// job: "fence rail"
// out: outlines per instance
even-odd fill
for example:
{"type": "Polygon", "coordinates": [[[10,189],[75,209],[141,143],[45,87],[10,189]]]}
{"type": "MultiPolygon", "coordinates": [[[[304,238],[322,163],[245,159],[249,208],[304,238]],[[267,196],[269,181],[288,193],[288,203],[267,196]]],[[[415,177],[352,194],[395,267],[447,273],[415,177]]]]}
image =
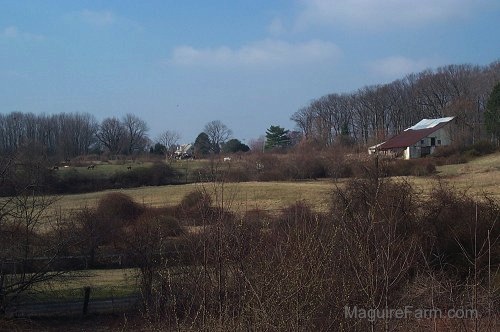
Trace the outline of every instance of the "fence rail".
{"type": "MultiPolygon", "coordinates": [[[[84,306],[84,299],[77,301],[43,302],[37,303],[23,303],[7,308],[5,315],[10,318],[19,317],[36,317],[59,316],[74,316],[83,314],[84,306]]],[[[88,304],[87,312],[89,314],[118,313],[135,309],[139,306],[140,296],[138,295],[124,297],[90,300],[88,304]]]]}

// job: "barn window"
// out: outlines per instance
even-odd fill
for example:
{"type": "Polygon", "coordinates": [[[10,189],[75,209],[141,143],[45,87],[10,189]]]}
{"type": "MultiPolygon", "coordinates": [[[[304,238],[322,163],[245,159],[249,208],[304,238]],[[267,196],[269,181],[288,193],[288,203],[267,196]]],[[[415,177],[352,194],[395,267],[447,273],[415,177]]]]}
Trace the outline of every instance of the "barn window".
{"type": "Polygon", "coordinates": [[[437,140],[437,145],[441,145],[441,140],[437,140]]]}

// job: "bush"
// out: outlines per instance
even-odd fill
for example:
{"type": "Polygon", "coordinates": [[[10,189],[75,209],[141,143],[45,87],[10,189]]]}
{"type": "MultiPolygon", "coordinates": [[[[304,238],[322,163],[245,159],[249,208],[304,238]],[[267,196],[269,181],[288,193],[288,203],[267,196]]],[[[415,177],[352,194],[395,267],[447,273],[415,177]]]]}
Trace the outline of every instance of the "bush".
{"type": "Polygon", "coordinates": [[[350,162],[350,163],[342,159],[333,162],[329,164],[328,169],[328,175],[333,178],[335,179],[342,178],[347,178],[352,177],[355,173],[354,169],[358,169],[359,167],[359,163],[350,162]]]}
{"type": "Polygon", "coordinates": [[[385,176],[426,176],[434,174],[436,171],[436,167],[433,159],[429,158],[420,158],[422,159],[402,160],[397,159],[385,161],[382,165],[382,171],[385,176]]]}
{"type": "Polygon", "coordinates": [[[197,190],[187,194],[181,201],[179,205],[179,208],[185,209],[193,209],[206,208],[210,206],[211,206],[212,200],[210,196],[206,193],[200,190],[197,190]]]}
{"type": "Polygon", "coordinates": [[[107,179],[101,179],[93,177],[88,176],[84,174],[79,173],[76,169],[70,169],[68,173],[62,178],[58,178],[54,185],[54,192],[59,194],[72,193],[92,192],[110,188],[112,187],[107,179]]]}
{"type": "Polygon", "coordinates": [[[168,165],[157,163],[150,167],[138,167],[125,172],[120,172],[111,177],[110,181],[113,185],[114,188],[126,188],[144,186],[157,186],[171,184],[176,177],[175,171],[168,165]]]}
{"type": "Polygon", "coordinates": [[[190,193],[185,196],[175,210],[175,217],[179,219],[183,224],[192,225],[200,225],[204,223],[209,223],[211,219],[212,212],[212,206],[211,208],[212,201],[211,197],[207,193],[200,190],[198,190],[190,193]]]}
{"type": "Polygon", "coordinates": [[[219,221],[197,232],[188,233],[185,238],[189,245],[186,256],[191,265],[176,267],[182,274],[181,281],[170,277],[168,267],[158,267],[152,293],[160,304],[176,303],[161,311],[145,310],[149,319],[163,329],[250,330],[298,330],[382,330],[388,326],[395,326],[401,330],[424,329],[428,322],[416,319],[395,320],[379,318],[371,322],[367,319],[350,319],[338,313],[346,306],[368,308],[396,308],[403,303],[420,308],[444,308],[456,305],[484,310],[497,307],[496,291],[484,294],[488,282],[485,276],[488,270],[497,271],[500,261],[497,242],[500,235],[496,222],[500,212],[498,203],[489,199],[473,200],[448,188],[436,188],[428,198],[417,194],[409,183],[380,177],[381,169],[366,163],[364,178],[350,180],[333,191],[330,214],[316,212],[301,201],[286,208],[277,216],[258,210],[249,211],[240,219],[208,205],[205,192],[197,192],[188,194],[181,205],[187,210],[204,206],[208,215],[219,221]],[[489,230],[491,239],[491,251],[486,243],[489,230]],[[474,267],[480,272],[475,280],[474,267]],[[477,252],[473,240],[477,238],[477,252]]]}
{"type": "Polygon", "coordinates": [[[220,179],[221,181],[226,182],[246,182],[251,180],[251,174],[250,174],[244,169],[237,167],[229,167],[229,168],[221,172],[220,179]]]}
{"type": "Polygon", "coordinates": [[[162,229],[162,234],[166,236],[176,237],[181,235],[184,234],[184,231],[180,224],[179,220],[172,216],[168,215],[162,215],[158,217],[161,229],[162,229]]]}
{"type": "Polygon", "coordinates": [[[292,179],[312,179],[323,178],[327,177],[328,172],[325,161],[319,153],[308,153],[304,154],[300,153],[292,153],[288,159],[286,165],[287,169],[288,177],[292,179]]]}
{"type": "Polygon", "coordinates": [[[216,180],[217,179],[217,175],[215,171],[210,167],[203,167],[197,171],[194,177],[194,181],[197,182],[211,182],[216,180]]]}
{"type": "Polygon", "coordinates": [[[490,154],[496,151],[496,146],[492,143],[488,141],[479,141],[471,146],[466,148],[465,153],[467,154],[475,157],[490,154]]]}
{"type": "Polygon", "coordinates": [[[303,202],[298,202],[284,209],[283,210],[277,221],[276,221],[271,225],[274,231],[278,233],[288,233],[292,232],[298,228],[302,228],[307,227],[307,224],[317,220],[317,216],[312,210],[310,206],[303,202]]]}
{"type": "Polygon", "coordinates": [[[441,184],[431,191],[429,200],[424,201],[425,211],[424,221],[433,234],[430,238],[434,239],[433,243],[427,246],[429,260],[437,270],[444,270],[452,276],[458,276],[463,280],[470,276],[471,269],[476,268],[480,275],[486,275],[490,262],[494,268],[500,266],[500,252],[498,244],[490,257],[485,254],[488,250],[488,236],[493,242],[500,237],[500,228],[496,226],[500,212],[500,205],[495,200],[485,197],[481,200],[475,199],[463,192],[458,192],[441,184]]]}
{"type": "Polygon", "coordinates": [[[448,146],[437,147],[435,152],[433,156],[437,158],[437,162],[439,165],[452,164],[460,164],[468,162],[472,158],[490,154],[496,151],[496,146],[488,141],[480,141],[472,145],[460,146],[456,144],[448,146]]]}
{"type": "Polygon", "coordinates": [[[251,166],[254,172],[256,181],[281,181],[289,179],[286,170],[284,163],[281,161],[284,155],[280,155],[268,153],[259,155],[255,160],[251,160],[251,166]]]}
{"type": "Polygon", "coordinates": [[[144,212],[144,208],[133,201],[128,195],[121,193],[108,193],[99,200],[96,211],[97,216],[105,222],[110,221],[114,221],[118,223],[114,226],[119,226],[135,220],[144,212]]]}
{"type": "Polygon", "coordinates": [[[243,222],[247,223],[251,223],[256,224],[261,226],[259,227],[269,227],[274,220],[274,217],[268,212],[264,210],[256,209],[251,209],[253,210],[246,211],[243,217],[243,222]]]}
{"type": "Polygon", "coordinates": [[[433,155],[434,157],[439,158],[446,158],[451,157],[451,156],[460,154],[461,150],[460,146],[456,144],[452,144],[452,145],[436,147],[435,151],[433,155]]]}

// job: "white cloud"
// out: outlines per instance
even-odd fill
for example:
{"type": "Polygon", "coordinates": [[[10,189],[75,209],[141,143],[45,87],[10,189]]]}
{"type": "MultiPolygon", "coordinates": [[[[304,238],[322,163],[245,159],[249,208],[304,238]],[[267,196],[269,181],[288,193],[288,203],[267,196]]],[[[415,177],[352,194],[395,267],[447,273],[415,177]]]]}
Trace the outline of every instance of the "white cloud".
{"type": "Polygon", "coordinates": [[[400,78],[408,74],[422,71],[438,65],[439,61],[435,59],[426,58],[422,59],[412,59],[401,56],[392,56],[376,60],[368,64],[368,67],[371,72],[377,76],[384,79],[395,79],[400,78]]]}
{"type": "Polygon", "coordinates": [[[337,60],[341,52],[337,46],[330,42],[315,40],[303,43],[298,43],[294,44],[279,40],[269,39],[261,41],[246,45],[238,49],[233,49],[226,46],[215,48],[199,49],[189,46],[182,46],[175,48],[169,61],[167,62],[178,65],[198,65],[221,66],[225,67],[232,66],[276,65],[302,64],[328,60],[337,60]]]}
{"type": "Polygon", "coordinates": [[[45,39],[44,35],[30,33],[19,30],[19,28],[15,26],[8,26],[3,29],[0,33],[0,37],[2,37],[8,39],[20,39],[30,41],[41,41],[45,39]]]}
{"type": "Polygon", "coordinates": [[[113,12],[109,11],[100,11],[84,10],[80,12],[79,11],[78,15],[82,21],[90,25],[100,27],[109,26],[115,24],[117,20],[116,16],[113,12]]]}
{"type": "Polygon", "coordinates": [[[471,14],[472,10],[484,7],[482,6],[494,0],[371,0],[300,0],[303,8],[297,20],[297,27],[302,28],[312,25],[335,25],[339,24],[363,28],[373,28],[390,26],[395,25],[424,25],[432,22],[465,17],[471,14]]]}

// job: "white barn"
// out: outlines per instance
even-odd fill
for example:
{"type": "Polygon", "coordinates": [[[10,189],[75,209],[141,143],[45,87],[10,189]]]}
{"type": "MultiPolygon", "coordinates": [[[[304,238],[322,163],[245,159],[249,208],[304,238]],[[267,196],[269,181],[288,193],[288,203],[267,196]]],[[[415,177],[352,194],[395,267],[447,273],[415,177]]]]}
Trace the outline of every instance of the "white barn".
{"type": "Polygon", "coordinates": [[[369,148],[369,153],[382,153],[394,156],[403,156],[404,159],[410,159],[419,158],[434,153],[435,149],[440,146],[451,145],[451,140],[448,125],[455,117],[446,117],[435,119],[424,119],[413,126],[406,129],[401,133],[393,137],[386,141],[369,148]]]}

